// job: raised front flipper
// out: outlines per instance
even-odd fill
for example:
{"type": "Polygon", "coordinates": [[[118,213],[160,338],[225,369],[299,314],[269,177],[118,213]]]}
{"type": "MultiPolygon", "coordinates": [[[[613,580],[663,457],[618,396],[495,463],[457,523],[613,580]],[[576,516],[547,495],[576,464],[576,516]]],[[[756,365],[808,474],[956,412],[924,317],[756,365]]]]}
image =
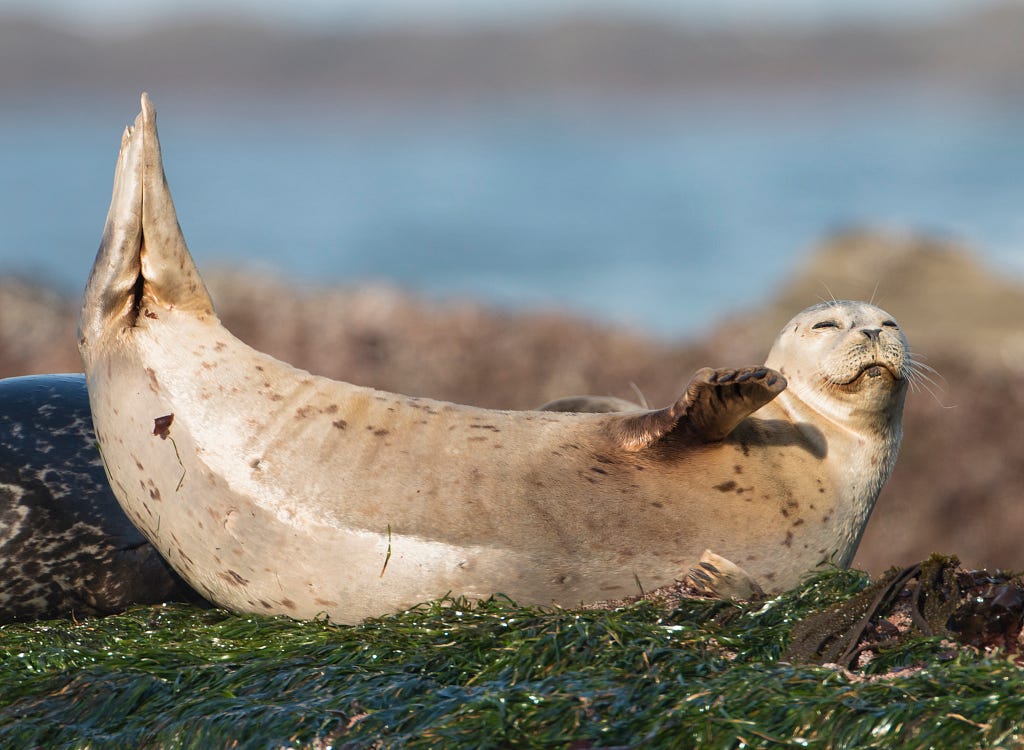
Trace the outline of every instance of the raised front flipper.
{"type": "Polygon", "coordinates": [[[781,374],[769,368],[761,366],[736,369],[721,369],[703,368],[694,375],[682,396],[671,406],[637,415],[625,415],[610,425],[618,442],[626,449],[638,451],[650,446],[671,433],[684,430],[696,442],[713,442],[722,440],[746,417],[773,399],[786,388],[787,382],[781,374]]]}

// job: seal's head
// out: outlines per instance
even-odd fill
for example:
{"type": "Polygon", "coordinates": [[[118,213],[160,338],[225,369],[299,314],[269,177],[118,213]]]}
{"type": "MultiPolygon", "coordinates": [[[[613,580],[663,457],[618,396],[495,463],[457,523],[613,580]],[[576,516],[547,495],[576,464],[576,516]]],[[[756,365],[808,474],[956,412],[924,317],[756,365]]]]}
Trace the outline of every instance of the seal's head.
{"type": "Polygon", "coordinates": [[[765,364],[787,377],[790,392],[820,412],[840,418],[849,418],[855,412],[863,416],[874,413],[892,416],[892,412],[900,412],[912,366],[906,337],[893,316],[874,305],[853,301],[834,301],[819,304],[806,309],[793,318],[779,333],[765,364]]]}

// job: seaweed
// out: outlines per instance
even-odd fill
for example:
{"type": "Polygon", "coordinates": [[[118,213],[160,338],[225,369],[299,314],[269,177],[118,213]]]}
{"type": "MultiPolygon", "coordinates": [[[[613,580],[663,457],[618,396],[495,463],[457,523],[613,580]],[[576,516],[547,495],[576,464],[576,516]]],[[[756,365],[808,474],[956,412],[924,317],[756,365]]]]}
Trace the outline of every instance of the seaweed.
{"type": "MultiPolygon", "coordinates": [[[[52,621],[0,626],[0,747],[94,748],[471,747],[561,748],[634,747],[652,748],[1005,746],[1024,742],[1024,689],[1009,645],[966,646],[949,641],[949,635],[909,629],[856,669],[793,663],[784,657],[796,623],[872,591],[866,574],[832,569],[812,577],[792,593],[753,603],[671,597],[600,609],[569,610],[520,606],[499,596],[479,603],[450,598],[353,626],[236,614],[184,604],[136,607],[120,615],[76,621],[52,621]]],[[[959,584],[976,583],[1007,622],[1020,624],[1005,580],[959,576],[959,584]]],[[[985,616],[976,603],[961,617],[976,640],[985,616]]],[[[952,579],[940,571],[931,582],[948,586],[952,579]]]]}

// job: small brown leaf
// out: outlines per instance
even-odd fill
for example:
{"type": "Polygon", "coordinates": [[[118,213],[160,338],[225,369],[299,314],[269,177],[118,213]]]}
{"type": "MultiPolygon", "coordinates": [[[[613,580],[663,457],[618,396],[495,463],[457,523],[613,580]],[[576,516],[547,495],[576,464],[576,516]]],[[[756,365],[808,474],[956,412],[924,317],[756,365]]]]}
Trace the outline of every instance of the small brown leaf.
{"type": "Polygon", "coordinates": [[[158,436],[162,439],[167,439],[169,435],[169,429],[173,421],[174,415],[173,413],[153,419],[154,421],[154,426],[153,435],[158,436]]]}

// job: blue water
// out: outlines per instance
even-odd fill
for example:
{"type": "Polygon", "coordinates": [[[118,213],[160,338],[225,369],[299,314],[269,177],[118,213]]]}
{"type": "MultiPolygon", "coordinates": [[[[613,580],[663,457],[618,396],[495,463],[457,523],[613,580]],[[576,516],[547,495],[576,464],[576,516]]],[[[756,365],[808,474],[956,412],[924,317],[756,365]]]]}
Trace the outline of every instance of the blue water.
{"type": "MultiPolygon", "coordinates": [[[[952,235],[973,245],[993,267],[1024,277],[1024,110],[936,103],[816,108],[812,102],[786,109],[758,105],[565,112],[529,108],[441,113],[392,108],[374,113],[263,107],[204,113],[158,102],[165,164],[187,239],[202,269],[216,265],[268,269],[301,282],[348,285],[383,279],[434,297],[464,296],[517,309],[560,308],[669,336],[689,335],[703,322],[766,300],[822,237],[839,227],[867,224],[952,235]]],[[[122,111],[43,106],[0,112],[0,272],[41,278],[67,292],[81,292],[100,237],[121,129],[135,111],[129,98],[122,111]]]]}

